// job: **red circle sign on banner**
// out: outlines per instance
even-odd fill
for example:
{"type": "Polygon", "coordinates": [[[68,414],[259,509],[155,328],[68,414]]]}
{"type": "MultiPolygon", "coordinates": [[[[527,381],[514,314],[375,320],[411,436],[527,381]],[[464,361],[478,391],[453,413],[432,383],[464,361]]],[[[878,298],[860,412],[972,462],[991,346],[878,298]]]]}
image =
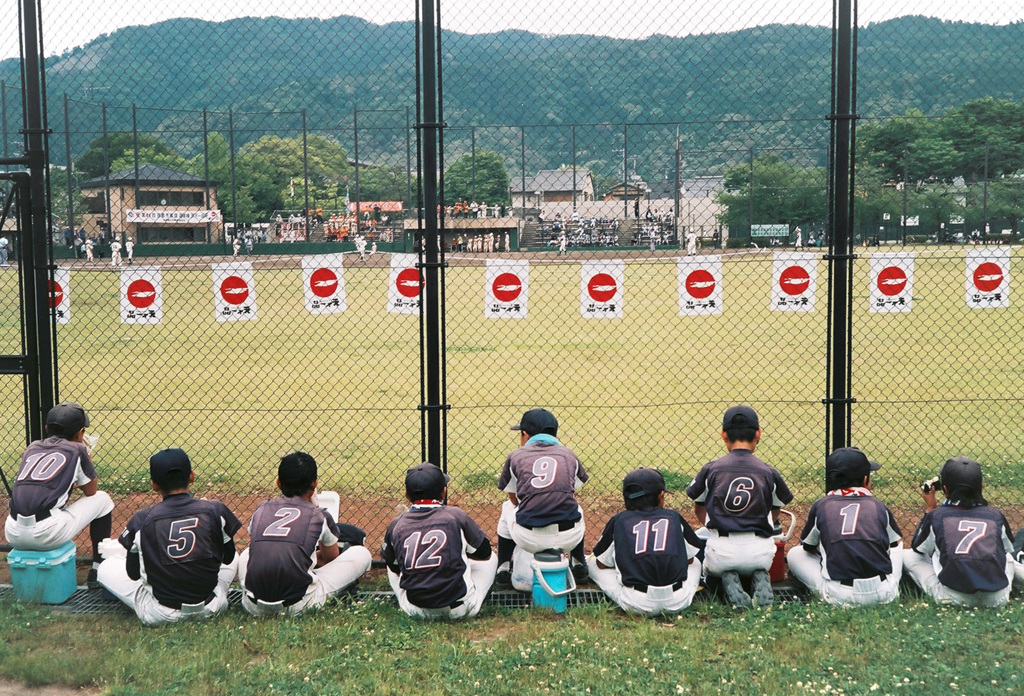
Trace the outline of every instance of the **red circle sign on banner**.
{"type": "Polygon", "coordinates": [[[795,296],[804,293],[809,287],[810,281],[810,277],[807,271],[801,266],[790,266],[782,271],[780,275],[779,282],[780,287],[784,293],[795,296]]]}
{"type": "Polygon", "coordinates": [[[714,291],[716,286],[716,282],[713,275],[708,271],[704,269],[696,269],[689,274],[685,281],[685,287],[688,294],[695,299],[704,299],[710,296],[714,291]]]}
{"type": "Polygon", "coordinates": [[[903,292],[906,287],[908,280],[906,273],[903,269],[897,266],[889,266],[880,271],[876,281],[877,288],[883,295],[890,296],[894,296],[903,292]]]}
{"type": "Polygon", "coordinates": [[[606,273],[597,273],[590,278],[587,288],[589,296],[597,302],[608,302],[615,296],[617,289],[617,284],[614,278],[610,275],[606,273]]]}
{"type": "Polygon", "coordinates": [[[149,280],[143,279],[136,279],[130,283],[126,291],[126,295],[128,300],[131,305],[139,309],[145,309],[154,303],[156,299],[156,291],[155,287],[149,280]]]}
{"type": "Polygon", "coordinates": [[[240,277],[232,275],[227,277],[221,282],[220,293],[225,302],[232,305],[239,305],[245,302],[249,295],[249,287],[245,280],[240,277]]]}
{"type": "Polygon", "coordinates": [[[64,300],[64,291],[61,285],[55,281],[48,281],[50,293],[49,292],[50,297],[49,298],[50,308],[55,308],[64,300]]]}
{"type": "Polygon", "coordinates": [[[1004,276],[1002,268],[997,264],[990,262],[985,262],[978,265],[973,274],[973,282],[976,288],[982,292],[991,292],[997,289],[1002,284],[1004,276]]]}
{"type": "Polygon", "coordinates": [[[522,282],[520,278],[513,273],[504,272],[498,275],[494,280],[492,284],[492,292],[495,298],[501,302],[511,302],[517,299],[520,295],[522,291],[522,282]]]}
{"type": "Polygon", "coordinates": [[[396,288],[400,295],[407,298],[413,298],[418,296],[422,288],[423,280],[418,270],[414,268],[406,268],[399,272],[396,281],[396,288]]]}
{"type": "Polygon", "coordinates": [[[338,276],[331,268],[318,268],[312,272],[309,282],[311,292],[316,296],[322,298],[327,298],[333,296],[336,292],[338,288],[338,276]]]}

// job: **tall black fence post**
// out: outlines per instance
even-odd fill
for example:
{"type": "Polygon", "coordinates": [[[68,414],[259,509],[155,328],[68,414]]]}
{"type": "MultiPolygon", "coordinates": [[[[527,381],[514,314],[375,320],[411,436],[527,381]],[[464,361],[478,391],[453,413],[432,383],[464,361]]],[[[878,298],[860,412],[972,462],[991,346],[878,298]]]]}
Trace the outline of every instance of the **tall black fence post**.
{"type": "MultiPolygon", "coordinates": [[[[133,203],[135,208],[140,208],[140,163],[137,120],[137,107],[133,102],[132,107],[133,150],[134,156],[134,199],[133,203]]],[[[110,229],[111,241],[114,237],[114,231],[110,229]]],[[[118,238],[122,245],[121,234],[119,231],[118,238]]]]}
{"type": "Polygon", "coordinates": [[[420,0],[421,31],[418,90],[420,97],[419,141],[422,165],[421,170],[424,213],[420,230],[422,267],[425,282],[421,306],[421,326],[424,345],[422,349],[422,401],[420,405],[425,459],[447,469],[444,453],[444,434],[446,404],[442,392],[444,363],[443,358],[442,286],[444,281],[443,265],[440,261],[442,241],[439,237],[438,192],[438,142],[443,125],[439,111],[440,96],[439,89],[438,41],[440,28],[436,17],[433,0],[420,0]]]}
{"type": "MultiPolygon", "coordinates": [[[[26,308],[24,322],[27,354],[36,361],[35,369],[26,376],[27,433],[30,440],[42,437],[44,416],[53,405],[56,397],[56,376],[55,325],[49,310],[50,284],[52,280],[52,247],[48,228],[47,191],[48,154],[46,148],[45,94],[42,87],[44,66],[39,43],[40,21],[35,0],[22,0],[21,14],[23,95],[25,161],[29,176],[29,201],[19,200],[19,209],[30,208],[30,229],[22,228],[22,234],[29,236],[21,246],[21,277],[23,296],[26,308]]],[[[22,212],[22,220],[29,223],[29,215],[22,212]]]]}
{"type": "Polygon", "coordinates": [[[68,199],[67,206],[68,219],[67,221],[68,229],[71,234],[72,249],[76,248],[74,244],[75,232],[74,197],[73,176],[73,168],[71,152],[69,105],[66,92],[63,96],[65,141],[66,155],[66,187],[68,199]]]}
{"type": "Polygon", "coordinates": [[[855,28],[853,24],[851,0],[837,0],[835,5],[833,53],[833,112],[831,116],[831,150],[829,180],[829,222],[831,230],[829,253],[829,285],[830,307],[829,342],[829,376],[826,398],[826,452],[850,445],[852,400],[851,391],[852,276],[854,256],[852,252],[853,188],[853,165],[852,156],[855,132],[855,28]]]}
{"type": "Polygon", "coordinates": [[[412,167],[411,144],[410,112],[408,105],[405,108],[406,132],[406,155],[407,185],[406,208],[406,214],[414,206],[412,195],[412,167]]]}
{"type": "Polygon", "coordinates": [[[354,146],[353,153],[354,163],[355,169],[354,173],[355,199],[355,228],[356,236],[358,236],[360,229],[360,169],[359,154],[358,131],[358,108],[354,108],[353,113],[354,146]]]}
{"type": "Polygon", "coordinates": [[[575,213],[577,209],[577,190],[578,186],[577,177],[577,160],[576,137],[576,127],[574,123],[572,127],[572,158],[573,186],[572,196],[573,212],[575,213]]]}
{"type": "Polygon", "coordinates": [[[112,230],[112,206],[110,184],[110,159],[109,138],[107,120],[107,108],[105,102],[101,106],[101,119],[103,143],[104,165],[104,184],[105,198],[106,220],[107,231],[112,230]]]}
{"type": "MultiPolygon", "coordinates": [[[[208,112],[204,107],[203,112],[203,132],[204,140],[203,151],[204,167],[205,207],[208,212],[211,208],[210,173],[209,168],[209,144],[208,121],[208,112]]],[[[206,244],[212,243],[211,234],[211,223],[207,221],[206,228],[206,244]]]]}
{"type": "MultiPolygon", "coordinates": [[[[237,212],[237,183],[235,163],[235,150],[234,129],[233,108],[229,108],[229,147],[230,165],[232,218],[234,235],[237,236],[239,225],[239,218],[237,212]]],[[[227,238],[225,234],[224,242],[226,251],[227,238]]]]}
{"type": "Polygon", "coordinates": [[[304,197],[303,218],[305,221],[305,241],[310,241],[310,220],[309,195],[309,182],[307,126],[307,114],[304,108],[301,112],[302,124],[303,167],[303,183],[304,197]]]}

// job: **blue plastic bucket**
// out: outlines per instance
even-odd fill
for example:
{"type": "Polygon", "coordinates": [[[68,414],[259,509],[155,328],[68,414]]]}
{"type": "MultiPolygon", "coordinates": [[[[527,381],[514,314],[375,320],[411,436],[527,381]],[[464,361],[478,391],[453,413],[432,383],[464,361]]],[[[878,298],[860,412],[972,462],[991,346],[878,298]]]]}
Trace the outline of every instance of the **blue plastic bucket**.
{"type": "Polygon", "coordinates": [[[567,605],[567,595],[576,589],[575,581],[570,571],[568,557],[559,549],[548,549],[535,553],[531,565],[533,572],[532,599],[533,606],[550,610],[559,613],[565,612],[567,605]]]}

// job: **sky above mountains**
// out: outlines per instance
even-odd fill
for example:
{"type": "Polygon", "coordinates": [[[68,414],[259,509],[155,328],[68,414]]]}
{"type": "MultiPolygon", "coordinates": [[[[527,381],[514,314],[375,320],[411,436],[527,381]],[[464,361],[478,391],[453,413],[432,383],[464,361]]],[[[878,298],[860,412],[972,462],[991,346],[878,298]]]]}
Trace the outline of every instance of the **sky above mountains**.
{"type": "MultiPolygon", "coordinates": [[[[441,0],[442,27],[454,31],[477,34],[517,28],[544,34],[590,34],[623,38],[641,38],[655,34],[675,36],[722,32],[769,24],[800,24],[830,26],[832,17],[832,0],[790,0],[786,2],[767,2],[760,0],[646,0],[624,3],[619,0],[574,0],[560,3],[549,0],[441,0]]],[[[45,53],[51,55],[85,44],[102,35],[126,26],[154,23],[176,17],[193,17],[215,21],[247,16],[312,17],[358,16],[376,23],[414,20],[417,0],[176,0],[109,0],[103,2],[76,0],[42,0],[45,53]]],[[[956,21],[992,24],[1006,24],[1024,19],[1024,5],[1018,0],[946,0],[938,3],[933,0],[861,0],[857,5],[860,26],[901,16],[920,15],[956,21]]],[[[16,23],[12,22],[0,29],[0,59],[18,55],[19,42],[16,23]]]]}

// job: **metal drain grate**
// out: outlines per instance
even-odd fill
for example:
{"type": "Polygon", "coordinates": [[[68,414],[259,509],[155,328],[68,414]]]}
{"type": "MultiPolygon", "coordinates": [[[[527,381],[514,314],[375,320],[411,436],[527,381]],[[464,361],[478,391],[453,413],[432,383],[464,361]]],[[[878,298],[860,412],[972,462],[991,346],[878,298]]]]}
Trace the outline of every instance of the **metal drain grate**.
{"type": "MultiPolygon", "coordinates": [[[[50,605],[53,611],[72,615],[83,614],[130,614],[132,610],[119,601],[103,598],[102,590],[80,587],[67,601],[59,605],[50,605]]],[[[489,594],[486,604],[506,608],[526,608],[532,605],[531,593],[512,591],[496,591],[489,594]]],[[[567,604],[571,607],[608,602],[607,597],[598,589],[580,589],[568,595],[567,604]]],[[[808,594],[799,588],[782,586],[776,587],[774,593],[776,603],[808,603],[808,594]]],[[[371,600],[395,604],[394,594],[388,591],[360,591],[355,594],[354,600],[371,600]]],[[[703,589],[694,596],[694,602],[710,602],[719,601],[713,592],[703,589]]],[[[11,585],[0,585],[0,602],[15,602],[11,585]]],[[[231,588],[228,593],[229,603],[233,605],[241,605],[242,590],[238,588],[231,588]]]]}

